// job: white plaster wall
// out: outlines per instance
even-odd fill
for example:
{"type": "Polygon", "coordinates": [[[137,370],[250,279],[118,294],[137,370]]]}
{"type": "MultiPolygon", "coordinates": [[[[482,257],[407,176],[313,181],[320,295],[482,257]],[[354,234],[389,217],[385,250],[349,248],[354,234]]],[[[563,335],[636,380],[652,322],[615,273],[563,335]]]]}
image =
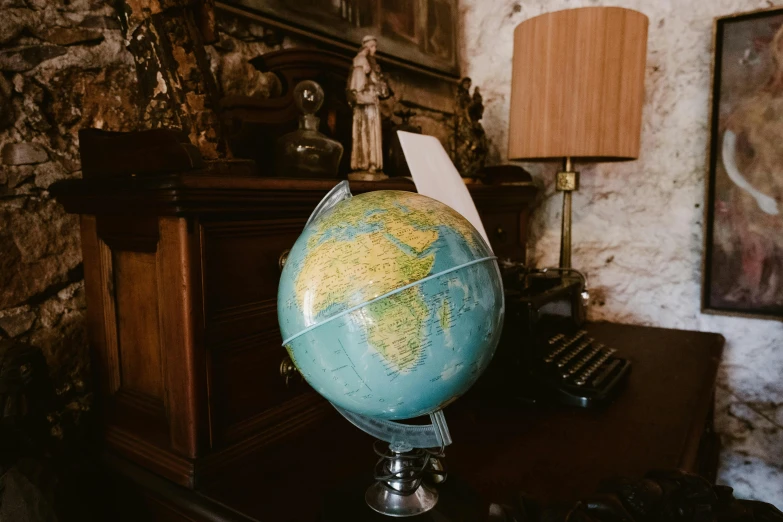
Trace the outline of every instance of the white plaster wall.
{"type": "MultiPolygon", "coordinates": [[[[614,5],[639,10],[650,18],[641,154],[638,161],[577,166],[582,173],[580,191],[574,195],[574,266],[586,270],[594,298],[589,317],[599,320],[719,332],[728,339],[718,386],[716,422],[723,444],[719,482],[733,486],[737,496],[769,501],[783,510],[783,323],[778,322],[700,314],[703,205],[711,82],[713,17],[774,6],[774,2],[759,0],[460,0],[463,45],[462,54],[463,71],[482,91],[486,108],[483,123],[492,143],[492,162],[506,162],[513,29],[523,20],[545,12],[591,5],[614,5]]],[[[534,217],[529,261],[541,267],[558,264],[561,197],[552,187],[556,165],[524,164],[544,190],[534,217]]]]}

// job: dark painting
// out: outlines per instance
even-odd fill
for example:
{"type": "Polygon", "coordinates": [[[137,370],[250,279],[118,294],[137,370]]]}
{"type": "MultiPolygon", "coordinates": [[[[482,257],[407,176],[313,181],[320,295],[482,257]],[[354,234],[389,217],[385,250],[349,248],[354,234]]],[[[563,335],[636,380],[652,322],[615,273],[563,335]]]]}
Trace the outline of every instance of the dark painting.
{"type": "Polygon", "coordinates": [[[414,44],[418,47],[420,42],[418,16],[419,5],[419,0],[381,0],[380,3],[381,10],[384,14],[381,24],[381,35],[403,42],[410,42],[414,44]]]}
{"type": "Polygon", "coordinates": [[[783,318],[783,8],[717,19],[715,33],[716,53],[715,57],[710,155],[710,177],[708,182],[706,255],[705,259],[704,308],[708,311],[741,313],[783,318]]]}
{"type": "Polygon", "coordinates": [[[453,10],[454,5],[450,2],[446,0],[428,0],[427,39],[426,45],[427,51],[431,54],[442,58],[446,60],[450,60],[454,58],[455,51],[453,46],[455,26],[449,21],[454,18],[455,14],[453,10]]]}
{"type": "Polygon", "coordinates": [[[388,57],[401,64],[454,77],[458,76],[456,44],[457,26],[457,0],[223,0],[224,3],[256,14],[276,25],[295,30],[306,35],[312,35],[344,48],[360,48],[362,37],[373,34],[378,40],[378,55],[388,57]]]}

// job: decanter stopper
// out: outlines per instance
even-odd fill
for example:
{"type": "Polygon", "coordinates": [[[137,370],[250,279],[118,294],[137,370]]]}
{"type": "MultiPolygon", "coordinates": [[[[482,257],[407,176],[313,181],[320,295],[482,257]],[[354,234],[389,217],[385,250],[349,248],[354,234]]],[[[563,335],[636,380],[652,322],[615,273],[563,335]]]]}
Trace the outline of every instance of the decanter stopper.
{"type": "Polygon", "coordinates": [[[293,92],[294,100],[301,113],[298,129],[281,137],[277,143],[276,174],[281,177],[328,178],[334,178],[338,176],[338,171],[343,152],[343,147],[340,143],[327,137],[319,132],[318,128],[320,120],[315,114],[321,107],[325,98],[323,90],[319,84],[313,81],[307,80],[297,84],[293,92]]]}
{"type": "Polygon", "coordinates": [[[298,83],[294,90],[294,99],[297,106],[302,113],[300,120],[300,128],[308,127],[307,123],[314,120],[315,126],[312,130],[317,130],[319,120],[315,114],[322,106],[324,99],[324,94],[323,90],[319,84],[310,80],[298,83]]]}

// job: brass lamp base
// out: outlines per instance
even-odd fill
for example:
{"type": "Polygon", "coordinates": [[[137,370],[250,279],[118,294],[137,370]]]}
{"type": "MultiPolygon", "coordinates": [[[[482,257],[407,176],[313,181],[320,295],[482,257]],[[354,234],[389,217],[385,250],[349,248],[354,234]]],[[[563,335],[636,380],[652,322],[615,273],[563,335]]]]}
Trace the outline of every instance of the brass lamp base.
{"type": "Polygon", "coordinates": [[[563,207],[561,227],[561,231],[560,268],[571,269],[571,233],[572,211],[572,192],[578,190],[579,186],[579,173],[572,170],[571,157],[565,157],[563,171],[557,173],[556,184],[556,189],[563,192],[563,207]]]}

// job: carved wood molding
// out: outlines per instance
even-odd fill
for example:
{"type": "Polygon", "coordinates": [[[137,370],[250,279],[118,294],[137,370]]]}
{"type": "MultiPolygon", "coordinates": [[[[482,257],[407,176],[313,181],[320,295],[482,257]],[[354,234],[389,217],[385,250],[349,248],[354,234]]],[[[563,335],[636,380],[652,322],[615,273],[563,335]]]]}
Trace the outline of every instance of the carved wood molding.
{"type": "MultiPolygon", "coordinates": [[[[180,174],[151,178],[138,178],[107,180],[63,180],[50,189],[68,212],[85,214],[166,215],[186,216],[193,214],[210,215],[251,214],[255,216],[284,218],[300,216],[311,211],[327,192],[337,184],[339,180],[304,180],[285,178],[245,177],[231,177],[180,174]]],[[[521,209],[528,206],[538,192],[533,182],[512,186],[486,185],[470,185],[469,191],[480,210],[521,209]]],[[[351,191],[355,194],[376,190],[393,190],[416,191],[413,183],[402,178],[381,182],[351,182],[351,191]]]]}
{"type": "Polygon", "coordinates": [[[134,461],[142,464],[147,468],[184,487],[193,488],[195,484],[194,475],[195,466],[192,460],[177,455],[168,450],[159,447],[116,425],[107,425],[105,432],[107,446],[121,454],[129,457],[134,461]]]}

